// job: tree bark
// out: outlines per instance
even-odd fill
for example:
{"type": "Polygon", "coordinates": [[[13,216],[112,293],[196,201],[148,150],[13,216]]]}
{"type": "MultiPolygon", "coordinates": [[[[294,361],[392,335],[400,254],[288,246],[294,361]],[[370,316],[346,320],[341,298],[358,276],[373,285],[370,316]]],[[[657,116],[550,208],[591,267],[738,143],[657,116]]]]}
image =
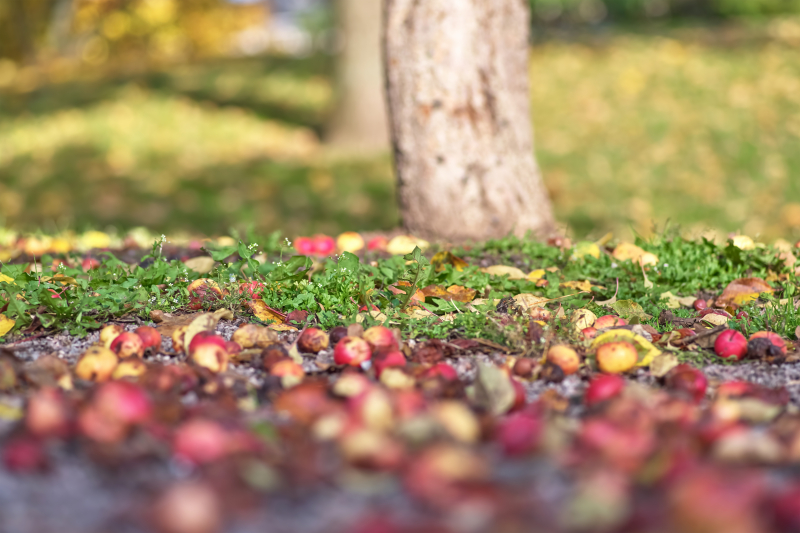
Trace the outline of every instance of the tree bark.
{"type": "Polygon", "coordinates": [[[526,0],[385,0],[385,64],[390,122],[399,186],[399,195],[404,226],[416,235],[459,241],[502,237],[511,233],[521,236],[531,230],[536,236],[545,236],[554,230],[553,212],[534,156],[530,106],[528,63],[529,12],[526,0]]]}
{"type": "Polygon", "coordinates": [[[327,142],[345,149],[360,150],[385,150],[389,148],[389,132],[383,84],[383,70],[381,48],[381,24],[382,16],[380,0],[336,0],[336,12],[338,29],[346,43],[337,60],[336,75],[338,102],[328,129],[327,142]]]}

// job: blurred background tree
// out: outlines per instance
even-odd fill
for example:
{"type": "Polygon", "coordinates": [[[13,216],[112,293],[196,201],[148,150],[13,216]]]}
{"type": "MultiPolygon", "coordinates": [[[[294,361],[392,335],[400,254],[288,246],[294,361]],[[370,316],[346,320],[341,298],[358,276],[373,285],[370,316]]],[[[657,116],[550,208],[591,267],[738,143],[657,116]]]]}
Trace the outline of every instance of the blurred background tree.
{"type": "MultiPolygon", "coordinates": [[[[377,154],[358,151],[346,157],[329,149],[337,119],[357,116],[345,110],[347,100],[368,119],[380,116],[375,100],[341,91],[348,56],[341,44],[375,40],[372,23],[349,25],[331,0],[0,0],[0,224],[26,231],[148,226],[157,231],[221,233],[232,227],[304,233],[394,228],[400,222],[389,150],[377,154]]],[[[653,221],[674,220],[695,233],[710,229],[776,236],[800,235],[800,0],[532,0],[531,98],[537,156],[557,217],[577,235],[650,233],[653,221]]],[[[367,60],[357,56],[355,67],[365,66],[367,60]]],[[[356,45],[352,52],[365,52],[367,45],[356,45]]],[[[355,85],[366,90],[372,81],[355,85]]]]}

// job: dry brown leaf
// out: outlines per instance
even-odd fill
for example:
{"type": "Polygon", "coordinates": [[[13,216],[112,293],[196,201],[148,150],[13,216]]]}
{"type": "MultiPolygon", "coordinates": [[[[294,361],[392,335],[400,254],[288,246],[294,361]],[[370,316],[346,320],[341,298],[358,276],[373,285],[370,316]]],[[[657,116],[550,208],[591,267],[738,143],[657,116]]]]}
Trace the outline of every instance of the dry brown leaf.
{"type": "Polygon", "coordinates": [[[421,291],[425,297],[445,298],[448,294],[446,288],[441,285],[431,285],[424,287],[421,291]]]}
{"type": "Polygon", "coordinates": [[[459,285],[454,285],[447,288],[445,299],[449,301],[455,301],[465,303],[471,302],[475,297],[478,292],[474,289],[467,288],[459,285]]]}
{"type": "Polygon", "coordinates": [[[775,291],[765,280],[758,278],[740,278],[729,283],[720,297],[716,299],[716,307],[724,307],[732,304],[741,305],[756,300],[760,294],[765,292],[770,293],[775,291]]]}

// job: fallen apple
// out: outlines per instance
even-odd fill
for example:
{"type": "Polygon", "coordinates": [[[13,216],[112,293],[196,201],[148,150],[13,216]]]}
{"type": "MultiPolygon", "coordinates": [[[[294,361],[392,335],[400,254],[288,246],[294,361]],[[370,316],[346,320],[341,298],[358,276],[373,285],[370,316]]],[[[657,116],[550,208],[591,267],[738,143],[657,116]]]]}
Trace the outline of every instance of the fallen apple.
{"type": "Polygon", "coordinates": [[[142,338],[138,335],[129,331],[123,331],[111,343],[110,349],[122,359],[126,359],[129,357],[144,357],[144,342],[142,342],[142,338]]]}
{"type": "Polygon", "coordinates": [[[715,341],[714,346],[715,353],[722,358],[733,358],[740,361],[745,355],[747,351],[747,339],[739,332],[735,330],[729,329],[722,332],[715,341]]]}
{"type": "Polygon", "coordinates": [[[618,396],[622,393],[626,383],[624,378],[616,374],[596,375],[590,382],[586,390],[584,397],[584,403],[590,407],[600,404],[618,396]]]}
{"type": "Polygon", "coordinates": [[[317,328],[306,328],[300,335],[297,340],[297,346],[298,350],[304,353],[313,353],[315,354],[327,348],[329,344],[329,338],[327,333],[317,328]]]}
{"type": "Polygon", "coordinates": [[[546,360],[560,367],[566,376],[567,375],[574,374],[580,367],[580,358],[575,350],[566,345],[554,345],[547,351],[546,360]]]}
{"type": "Polygon", "coordinates": [[[119,361],[115,353],[108,349],[98,346],[92,346],[81,357],[78,361],[75,367],[75,374],[81,379],[102,382],[109,380],[119,361]]]}
{"type": "Polygon", "coordinates": [[[334,360],[336,364],[343,365],[359,366],[364,362],[370,359],[372,352],[369,343],[363,339],[358,337],[345,337],[337,344],[334,350],[334,360]]]}
{"type": "Polygon", "coordinates": [[[638,353],[634,345],[625,341],[619,341],[603,344],[597,348],[596,358],[599,369],[604,373],[615,374],[629,371],[635,367],[638,361],[638,353]]]}

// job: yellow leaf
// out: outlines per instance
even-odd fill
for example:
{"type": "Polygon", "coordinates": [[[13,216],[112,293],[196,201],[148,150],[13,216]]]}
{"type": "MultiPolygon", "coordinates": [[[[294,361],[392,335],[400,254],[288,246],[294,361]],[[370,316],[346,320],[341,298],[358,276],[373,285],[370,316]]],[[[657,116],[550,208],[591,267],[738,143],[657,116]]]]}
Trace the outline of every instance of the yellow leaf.
{"type": "Polygon", "coordinates": [[[252,313],[260,320],[267,323],[283,324],[284,320],[282,316],[269,309],[265,302],[261,300],[255,299],[246,302],[252,313]]]}
{"type": "Polygon", "coordinates": [[[493,265],[493,266],[482,268],[481,272],[494,276],[500,276],[507,275],[510,280],[516,280],[525,279],[526,275],[518,268],[509,266],[499,265],[493,265]]]}
{"type": "Polygon", "coordinates": [[[431,263],[434,267],[436,272],[440,272],[444,270],[447,263],[453,266],[456,271],[463,271],[468,265],[468,263],[462,259],[454,255],[449,251],[442,251],[435,254],[431,260],[431,263]]]}
{"type": "Polygon", "coordinates": [[[559,288],[566,288],[576,290],[587,291],[587,292],[591,291],[592,284],[587,280],[582,281],[569,281],[559,284],[559,288]]]}
{"type": "Polygon", "coordinates": [[[775,291],[767,282],[759,278],[741,278],[730,282],[721,295],[716,301],[716,306],[726,306],[732,303],[739,305],[756,300],[761,293],[771,293],[775,291]]]}
{"type": "Polygon", "coordinates": [[[541,279],[545,276],[546,271],[543,269],[537,269],[532,271],[525,277],[530,281],[535,281],[541,279]]]}
{"type": "Polygon", "coordinates": [[[0,282],[2,282],[7,283],[12,285],[16,285],[14,279],[9,276],[0,273],[0,282]]]}
{"type": "Polygon", "coordinates": [[[586,256],[590,256],[595,258],[599,258],[601,253],[600,247],[596,243],[585,241],[578,242],[578,243],[573,247],[571,259],[578,259],[582,258],[586,256]]]}
{"type": "Polygon", "coordinates": [[[630,260],[636,264],[645,265],[656,265],[658,262],[658,257],[654,254],[647,252],[635,244],[629,243],[621,243],[613,251],[612,256],[619,261],[623,261],[630,260]]]}
{"type": "Polygon", "coordinates": [[[0,337],[4,336],[7,333],[15,326],[15,320],[11,319],[4,315],[0,314],[0,337]]]}
{"type": "Polygon", "coordinates": [[[295,327],[291,326],[287,324],[271,324],[266,327],[275,331],[297,331],[299,330],[295,327]]]}

